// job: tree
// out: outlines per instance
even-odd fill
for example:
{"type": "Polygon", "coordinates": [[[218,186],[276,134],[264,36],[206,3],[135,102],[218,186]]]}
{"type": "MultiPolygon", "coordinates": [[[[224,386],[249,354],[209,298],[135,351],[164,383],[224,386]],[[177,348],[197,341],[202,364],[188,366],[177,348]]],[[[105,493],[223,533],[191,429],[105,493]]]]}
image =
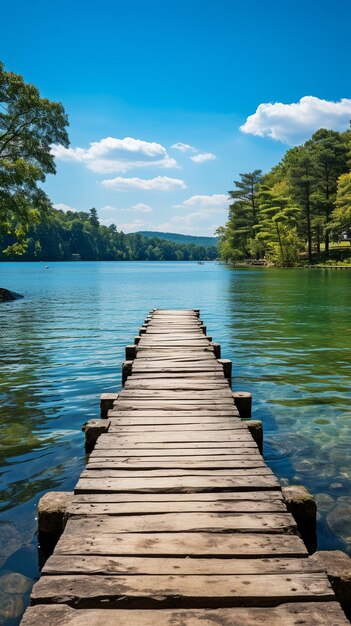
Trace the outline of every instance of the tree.
{"type": "Polygon", "coordinates": [[[252,172],[240,174],[241,180],[234,182],[236,189],[228,192],[234,200],[234,209],[240,207],[243,217],[246,216],[246,227],[251,235],[255,237],[254,227],[257,222],[258,206],[257,194],[262,177],[262,170],[255,170],[252,172]]]}
{"type": "Polygon", "coordinates": [[[260,211],[260,216],[259,223],[257,227],[257,236],[255,241],[264,245],[264,252],[266,257],[275,264],[286,267],[296,265],[301,247],[301,243],[298,238],[296,226],[301,214],[300,209],[292,204],[290,197],[287,194],[287,186],[286,181],[276,184],[271,188],[262,185],[259,193],[260,211]]]}
{"type": "Polygon", "coordinates": [[[228,221],[223,231],[219,232],[220,240],[220,249],[221,255],[225,260],[236,259],[241,259],[249,254],[250,241],[255,238],[256,234],[255,228],[258,218],[258,191],[262,176],[261,170],[256,170],[252,172],[240,174],[240,180],[234,182],[236,189],[228,192],[234,201],[229,208],[229,214],[228,221]]]}
{"type": "Polygon", "coordinates": [[[312,200],[313,196],[316,174],[316,168],[311,153],[303,146],[299,146],[288,151],[284,158],[288,161],[288,176],[290,191],[294,200],[302,210],[303,230],[305,230],[307,235],[308,255],[309,262],[312,263],[312,228],[313,206],[312,200]]]}
{"type": "Polygon", "coordinates": [[[38,185],[45,181],[46,175],[56,173],[54,157],[51,151],[51,144],[60,144],[67,147],[69,143],[67,132],[68,119],[62,104],[41,97],[39,91],[34,85],[25,83],[20,75],[5,71],[3,63],[0,62],[0,232],[10,234],[15,234],[17,241],[9,248],[9,252],[22,252],[26,246],[26,234],[30,224],[40,220],[47,212],[51,204],[46,194],[38,185]]]}
{"type": "MultiPolygon", "coordinates": [[[[347,162],[349,147],[346,135],[332,130],[320,129],[304,145],[311,153],[315,166],[315,200],[317,213],[323,217],[322,223],[324,227],[325,249],[326,256],[329,256],[329,241],[330,221],[332,212],[335,206],[337,187],[337,182],[340,175],[348,171],[347,162]]],[[[319,238],[319,229],[320,220],[314,221],[317,225],[319,238]]]]}
{"type": "Polygon", "coordinates": [[[350,234],[351,228],[351,173],[345,173],[340,176],[337,184],[336,207],[333,212],[332,217],[332,228],[340,235],[344,230],[348,234],[350,234]]]}
{"type": "Polygon", "coordinates": [[[89,221],[91,225],[95,228],[98,228],[100,225],[96,208],[92,208],[89,212],[89,221]]]}

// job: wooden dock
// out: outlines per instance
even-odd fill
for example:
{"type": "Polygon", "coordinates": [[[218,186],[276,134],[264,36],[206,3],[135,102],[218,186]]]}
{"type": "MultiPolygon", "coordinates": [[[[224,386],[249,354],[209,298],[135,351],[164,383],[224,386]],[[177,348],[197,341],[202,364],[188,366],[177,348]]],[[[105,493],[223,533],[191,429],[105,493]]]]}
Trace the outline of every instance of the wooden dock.
{"type": "Polygon", "coordinates": [[[240,419],[222,364],[215,357],[216,348],[205,335],[197,312],[190,310],[155,310],[148,318],[135,350],[136,354],[126,383],[108,414],[108,431],[100,436],[76,486],[65,529],[32,592],[32,607],[26,611],[21,626],[240,626],[345,625],[349,623],[335,598],[325,573],[310,565],[306,548],[297,532],[294,520],[287,511],[278,481],[265,463],[244,421],[240,419]]]}

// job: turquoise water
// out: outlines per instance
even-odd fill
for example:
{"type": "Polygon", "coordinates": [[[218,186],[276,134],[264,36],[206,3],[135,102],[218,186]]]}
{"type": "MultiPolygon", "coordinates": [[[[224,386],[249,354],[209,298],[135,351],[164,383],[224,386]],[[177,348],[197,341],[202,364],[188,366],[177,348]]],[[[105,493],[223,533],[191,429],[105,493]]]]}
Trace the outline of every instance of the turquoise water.
{"type": "Polygon", "coordinates": [[[32,581],[38,574],[36,550],[36,505],[40,496],[48,490],[72,490],[84,463],[82,423],[98,414],[100,392],[118,390],[125,345],[131,343],[148,311],[155,307],[200,308],[209,333],[222,345],[222,357],[232,359],[234,371],[233,388],[251,391],[254,397],[254,417],[264,421],[265,457],[283,484],[303,483],[316,495],[319,507],[319,548],[351,549],[351,415],[350,411],[351,347],[351,273],[346,271],[257,269],[233,269],[213,263],[200,266],[195,263],[51,263],[47,271],[41,263],[0,263],[0,285],[23,294],[25,299],[0,305],[0,420],[1,426],[0,449],[1,493],[0,518],[0,625],[12,626],[18,623],[32,581]]]}

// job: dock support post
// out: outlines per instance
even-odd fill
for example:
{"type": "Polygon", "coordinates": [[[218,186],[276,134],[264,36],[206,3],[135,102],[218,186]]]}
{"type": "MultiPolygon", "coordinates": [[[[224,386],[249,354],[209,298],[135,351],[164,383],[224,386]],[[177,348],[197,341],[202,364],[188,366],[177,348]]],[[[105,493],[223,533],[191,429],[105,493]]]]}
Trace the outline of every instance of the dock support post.
{"type": "Polygon", "coordinates": [[[41,497],[38,504],[38,540],[40,551],[40,558],[42,565],[52,553],[64,529],[66,518],[66,511],[72,500],[73,496],[73,492],[59,491],[57,492],[48,492],[41,497]]]}
{"type": "Polygon", "coordinates": [[[134,345],[138,345],[140,341],[141,337],[140,334],[139,336],[135,336],[134,339],[134,345]]]}
{"type": "Polygon", "coordinates": [[[218,343],[213,342],[212,344],[211,344],[214,349],[214,355],[216,359],[220,359],[221,357],[221,345],[218,343]]]}
{"type": "Polygon", "coordinates": [[[136,345],[128,345],[130,346],[126,346],[125,351],[126,360],[134,360],[136,357],[136,345]]]}
{"type": "Polygon", "coordinates": [[[200,314],[200,309],[193,309],[194,312],[197,317],[199,318],[200,314]]]}
{"type": "Polygon", "coordinates": [[[218,359],[218,362],[222,365],[223,369],[224,376],[229,382],[229,384],[231,384],[232,372],[232,361],[228,359],[218,359]]]}
{"type": "Polygon", "coordinates": [[[325,570],[329,579],[337,600],[341,605],[350,620],[351,614],[351,557],[345,553],[339,550],[327,551],[317,551],[307,560],[319,568],[325,570]]]}
{"type": "Polygon", "coordinates": [[[132,373],[132,369],[133,361],[131,360],[127,360],[129,361],[124,361],[122,364],[122,386],[124,387],[125,384],[128,378],[132,373]]]}
{"type": "Polygon", "coordinates": [[[86,452],[89,453],[94,449],[97,440],[100,435],[107,432],[109,428],[110,424],[110,420],[106,419],[98,420],[91,419],[83,425],[82,430],[85,434],[85,444],[86,452]]]}
{"type": "Polygon", "coordinates": [[[316,519],[317,507],[313,496],[305,486],[301,485],[292,485],[290,486],[282,487],[282,491],[284,499],[288,512],[291,513],[295,520],[299,532],[310,554],[316,549],[316,519]]]}
{"type": "Polygon", "coordinates": [[[260,453],[262,454],[263,446],[263,430],[262,421],[258,420],[248,420],[246,423],[247,426],[249,431],[258,447],[260,453]]]}
{"type": "Polygon", "coordinates": [[[100,416],[102,419],[106,419],[108,415],[108,411],[113,408],[114,402],[117,402],[116,401],[118,397],[118,393],[103,393],[100,397],[100,416]]]}
{"type": "Polygon", "coordinates": [[[240,391],[233,392],[233,397],[235,405],[239,412],[240,418],[245,419],[250,419],[252,414],[252,394],[248,392],[240,391]]]}

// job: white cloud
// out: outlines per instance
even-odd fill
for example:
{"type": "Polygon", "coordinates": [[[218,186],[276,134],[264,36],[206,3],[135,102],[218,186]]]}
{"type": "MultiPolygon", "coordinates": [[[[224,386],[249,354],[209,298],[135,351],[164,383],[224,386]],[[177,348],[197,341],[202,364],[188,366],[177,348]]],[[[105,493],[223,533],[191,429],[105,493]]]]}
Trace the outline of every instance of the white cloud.
{"type": "Polygon", "coordinates": [[[106,218],[100,217],[100,211],[99,214],[99,220],[101,224],[102,225],[107,226],[107,227],[113,224],[114,224],[117,226],[116,218],[106,218]]]}
{"type": "Polygon", "coordinates": [[[77,209],[63,203],[56,203],[58,204],[54,204],[53,207],[58,210],[65,211],[63,212],[71,211],[76,212],[77,210],[77,209]]]}
{"type": "Polygon", "coordinates": [[[153,210],[149,205],[142,203],[138,203],[134,205],[133,205],[127,209],[122,209],[125,211],[131,211],[138,212],[149,213],[153,212],[153,210]]]}
{"type": "Polygon", "coordinates": [[[169,222],[156,226],[156,229],[166,231],[178,233],[189,234],[206,235],[213,236],[217,228],[224,222],[224,218],[227,210],[204,206],[186,214],[177,215],[173,215],[169,221],[169,222]],[[223,211],[223,218],[220,216],[223,211]],[[213,223],[215,219],[217,221],[213,223]]]}
{"type": "Polygon", "coordinates": [[[205,225],[196,223],[192,224],[190,220],[186,223],[178,223],[177,220],[171,220],[171,221],[159,224],[154,227],[155,230],[163,232],[171,232],[176,233],[203,236],[214,236],[214,234],[219,225],[220,224],[215,224],[205,225]]]}
{"type": "Polygon", "coordinates": [[[173,149],[175,149],[181,152],[185,152],[189,151],[193,152],[197,152],[197,149],[191,145],[180,142],[177,142],[170,147],[173,149]]]}
{"type": "Polygon", "coordinates": [[[185,200],[182,204],[174,205],[174,208],[184,208],[191,207],[204,208],[211,209],[216,211],[221,210],[227,210],[230,197],[225,194],[214,194],[210,195],[196,195],[192,196],[185,200]]]}
{"type": "Polygon", "coordinates": [[[314,132],[320,128],[342,131],[348,128],[351,111],[351,99],[342,99],[337,102],[320,99],[312,96],[304,96],[298,103],[284,104],[279,102],[273,103],[263,103],[259,105],[255,113],[249,116],[246,121],[240,128],[242,132],[262,137],[268,137],[292,145],[304,141],[314,132]]]}
{"type": "Polygon", "coordinates": [[[88,169],[98,174],[121,173],[125,173],[132,169],[137,168],[149,167],[174,168],[178,168],[177,161],[168,156],[161,159],[150,161],[137,160],[133,161],[114,160],[102,159],[96,159],[92,161],[87,165],[88,169]]]}
{"type": "Polygon", "coordinates": [[[216,159],[216,157],[214,154],[210,153],[200,153],[198,154],[190,157],[190,158],[193,162],[200,163],[207,162],[205,161],[216,159]]]}
{"type": "Polygon", "coordinates": [[[177,162],[173,158],[169,156],[164,146],[155,142],[149,142],[129,137],[123,139],[112,137],[107,137],[97,142],[91,142],[88,148],[65,148],[60,145],[56,145],[52,146],[51,151],[55,158],[59,160],[83,163],[87,168],[96,173],[102,174],[119,172],[124,173],[134,168],[153,167],[171,168],[178,167],[177,162]]]}
{"type": "Polygon", "coordinates": [[[152,190],[169,191],[175,189],[185,189],[186,185],[184,180],[172,178],[164,176],[159,176],[149,179],[143,179],[135,177],[131,178],[117,177],[113,179],[109,179],[103,180],[101,184],[106,188],[121,190],[141,189],[142,190],[152,190]]]}
{"type": "Polygon", "coordinates": [[[134,232],[139,230],[146,226],[148,226],[148,222],[138,219],[128,223],[120,224],[119,223],[118,230],[122,230],[124,232],[134,232]]]}

